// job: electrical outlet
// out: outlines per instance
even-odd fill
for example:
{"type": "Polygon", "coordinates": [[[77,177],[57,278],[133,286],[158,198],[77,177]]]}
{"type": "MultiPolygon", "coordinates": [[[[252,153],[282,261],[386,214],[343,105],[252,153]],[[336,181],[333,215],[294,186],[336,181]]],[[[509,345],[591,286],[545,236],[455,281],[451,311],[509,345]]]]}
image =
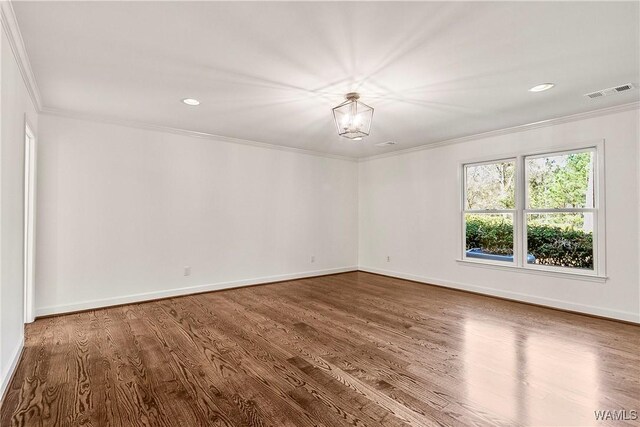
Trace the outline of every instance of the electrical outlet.
{"type": "Polygon", "coordinates": [[[191,267],[189,266],[185,266],[184,269],[184,276],[190,276],[191,274],[191,267]]]}
{"type": "Polygon", "coordinates": [[[387,256],[387,262],[390,262],[390,256],[387,256]]]}
{"type": "Polygon", "coordinates": [[[311,256],[311,263],[314,263],[315,261],[315,256],[311,256]]]}

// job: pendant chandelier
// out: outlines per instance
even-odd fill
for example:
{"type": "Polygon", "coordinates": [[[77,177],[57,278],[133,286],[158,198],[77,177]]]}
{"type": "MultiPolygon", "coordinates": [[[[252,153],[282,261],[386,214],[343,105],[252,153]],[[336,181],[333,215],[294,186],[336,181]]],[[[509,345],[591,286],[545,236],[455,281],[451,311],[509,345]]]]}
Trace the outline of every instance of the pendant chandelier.
{"type": "Polygon", "coordinates": [[[364,137],[369,135],[372,119],[374,109],[371,107],[359,101],[360,97],[358,93],[353,92],[345,95],[346,101],[332,109],[334,118],[339,136],[354,140],[360,140],[364,137]]]}

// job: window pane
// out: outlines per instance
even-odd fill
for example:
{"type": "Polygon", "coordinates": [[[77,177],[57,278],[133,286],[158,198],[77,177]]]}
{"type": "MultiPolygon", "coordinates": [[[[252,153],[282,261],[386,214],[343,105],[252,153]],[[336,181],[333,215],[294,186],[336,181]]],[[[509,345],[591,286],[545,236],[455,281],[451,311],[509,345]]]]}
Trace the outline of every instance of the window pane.
{"type": "Polygon", "coordinates": [[[528,183],[528,196],[527,205],[533,209],[582,208],[594,208],[594,175],[593,170],[594,152],[587,152],[555,155],[525,159],[528,183]]]}
{"type": "Polygon", "coordinates": [[[594,218],[592,213],[535,213],[527,215],[527,240],[528,264],[535,264],[567,267],[594,270],[593,236],[594,218]]]}
{"type": "Polygon", "coordinates": [[[496,209],[515,209],[515,162],[511,161],[479,165],[469,165],[465,167],[466,199],[465,204],[465,208],[469,210],[496,209]]]}
{"type": "Polygon", "coordinates": [[[513,251],[513,242],[514,238],[513,229],[513,214],[509,213],[501,214],[470,214],[465,214],[466,232],[466,257],[475,259],[510,262],[514,262],[513,251]]]}

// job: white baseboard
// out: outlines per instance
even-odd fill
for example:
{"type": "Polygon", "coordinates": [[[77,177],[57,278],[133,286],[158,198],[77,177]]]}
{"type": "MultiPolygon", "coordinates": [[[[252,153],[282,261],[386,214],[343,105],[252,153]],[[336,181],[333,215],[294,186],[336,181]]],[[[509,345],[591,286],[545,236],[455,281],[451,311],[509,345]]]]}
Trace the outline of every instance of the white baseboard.
{"type": "Polygon", "coordinates": [[[349,266],[336,268],[278,275],[209,284],[158,291],[126,295],[126,296],[84,301],[76,303],[42,307],[36,308],[36,317],[93,309],[110,306],[147,301],[158,299],[233,288],[280,281],[299,279],[309,277],[334,274],[358,270],[356,266],[349,266]]]}
{"type": "Polygon", "coordinates": [[[12,353],[7,369],[3,369],[0,386],[0,401],[4,400],[4,395],[11,379],[14,373],[20,359],[24,345],[24,336],[22,336],[16,347],[12,353]]]}
{"type": "Polygon", "coordinates": [[[608,309],[600,307],[578,304],[561,300],[508,291],[501,290],[474,285],[427,277],[394,271],[381,269],[372,267],[361,266],[357,269],[361,271],[375,273],[413,281],[456,289],[469,291],[487,295],[499,297],[511,300],[541,305],[559,309],[605,317],[629,322],[640,323],[640,315],[637,313],[608,309]]]}

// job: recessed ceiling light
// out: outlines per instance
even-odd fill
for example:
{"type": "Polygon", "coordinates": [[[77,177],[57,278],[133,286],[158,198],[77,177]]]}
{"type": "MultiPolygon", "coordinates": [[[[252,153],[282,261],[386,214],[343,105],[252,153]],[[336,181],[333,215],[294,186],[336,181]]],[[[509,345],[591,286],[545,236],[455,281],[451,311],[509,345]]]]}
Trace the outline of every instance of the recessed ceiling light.
{"type": "Polygon", "coordinates": [[[357,137],[355,138],[351,138],[355,141],[359,141],[363,139],[362,137],[357,137]]]}
{"type": "Polygon", "coordinates": [[[186,98],[182,100],[183,103],[190,106],[196,106],[200,104],[200,103],[201,102],[196,99],[190,98],[186,98]]]}
{"type": "Polygon", "coordinates": [[[530,92],[539,92],[548,90],[554,87],[556,85],[552,83],[544,83],[535,86],[529,89],[530,92]]]}

